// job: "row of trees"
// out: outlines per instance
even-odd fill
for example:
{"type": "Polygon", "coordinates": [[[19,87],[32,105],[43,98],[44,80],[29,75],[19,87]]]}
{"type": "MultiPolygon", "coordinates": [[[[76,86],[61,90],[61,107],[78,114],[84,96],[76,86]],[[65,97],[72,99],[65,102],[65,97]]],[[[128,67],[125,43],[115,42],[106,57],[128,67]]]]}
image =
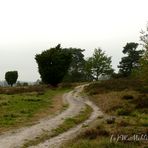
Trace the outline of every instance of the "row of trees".
{"type": "MultiPolygon", "coordinates": [[[[126,56],[122,57],[121,60],[118,65],[119,71],[118,73],[114,73],[114,71],[111,64],[111,57],[107,56],[100,48],[94,50],[93,56],[88,58],[89,59],[84,59],[84,55],[83,54],[84,50],[83,49],[75,48],[62,48],[60,44],[55,47],[51,48],[48,50],[44,51],[40,54],[37,54],[35,57],[41,77],[43,83],[50,84],[54,86],[57,86],[57,84],[63,81],[64,82],[74,82],[91,81],[98,80],[104,76],[121,77],[130,77],[131,75],[144,80],[148,81],[148,27],[146,31],[142,31],[141,34],[140,38],[142,42],[141,45],[142,45],[142,49],[138,50],[138,48],[139,44],[137,43],[131,42],[126,44],[123,48],[123,52],[126,56]]],[[[12,86],[16,83],[18,76],[18,72],[16,71],[9,71],[5,74],[5,78],[8,84],[12,86]]]]}
{"type": "MultiPolygon", "coordinates": [[[[112,69],[111,62],[111,57],[109,57],[99,48],[100,49],[95,49],[94,52],[93,56],[85,60],[83,54],[84,50],[75,48],[61,48],[60,44],[55,47],[45,51],[38,55],[36,55],[36,60],[38,64],[39,68],[39,72],[41,76],[43,82],[49,84],[54,85],[56,86],[60,81],[69,82],[91,81],[95,80],[97,81],[100,77],[105,76],[113,76],[115,75],[119,77],[127,77],[134,73],[137,75],[135,76],[143,75],[143,78],[147,77],[148,72],[147,74],[146,72],[148,68],[147,67],[148,51],[143,49],[141,50],[137,50],[138,44],[139,43],[130,42],[132,43],[127,43],[125,47],[123,49],[123,53],[127,55],[128,56],[123,57],[120,62],[118,66],[119,68],[119,73],[117,74],[113,74],[114,70],[112,69]]],[[[14,86],[12,85],[16,83],[18,76],[18,72],[16,71],[8,71],[5,75],[5,79],[9,85],[14,86]]],[[[141,35],[141,40],[144,42],[143,47],[146,49],[148,48],[147,41],[148,41],[146,33],[142,36],[141,35]]]]}
{"type": "Polygon", "coordinates": [[[148,74],[148,30],[144,31],[146,32],[142,32],[141,39],[143,47],[142,49],[138,50],[139,44],[137,43],[131,42],[126,44],[123,48],[123,52],[126,56],[123,57],[118,65],[119,71],[118,73],[114,73],[114,71],[111,65],[111,57],[107,56],[100,48],[94,50],[93,56],[87,59],[84,59],[84,55],[83,54],[84,50],[83,49],[73,48],[62,48],[60,44],[55,47],[48,50],[44,51],[40,54],[35,55],[36,62],[37,62],[40,75],[43,82],[55,86],[62,81],[67,82],[93,81],[96,80],[96,81],[104,76],[123,77],[129,77],[134,74],[138,79],[138,76],[145,78],[147,78],[148,74]]]}
{"type": "Polygon", "coordinates": [[[113,71],[111,64],[111,57],[109,57],[100,49],[95,49],[94,52],[93,56],[89,58],[85,61],[83,53],[84,50],[75,48],[62,48],[60,44],[55,47],[48,50],[42,52],[41,54],[37,54],[35,58],[38,64],[39,72],[41,76],[43,82],[55,86],[62,81],[67,82],[74,82],[87,81],[98,80],[100,76],[109,75],[114,72],[113,71]]]}

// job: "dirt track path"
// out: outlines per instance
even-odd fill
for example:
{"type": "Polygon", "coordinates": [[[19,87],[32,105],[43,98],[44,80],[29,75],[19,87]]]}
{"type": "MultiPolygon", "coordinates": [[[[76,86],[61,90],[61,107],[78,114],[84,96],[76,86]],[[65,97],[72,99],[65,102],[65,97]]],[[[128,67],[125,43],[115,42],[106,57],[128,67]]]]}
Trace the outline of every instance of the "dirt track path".
{"type": "Polygon", "coordinates": [[[77,87],[72,91],[68,93],[63,96],[64,101],[66,101],[69,105],[68,109],[57,115],[53,117],[48,117],[45,119],[40,120],[39,123],[29,127],[25,127],[12,132],[8,132],[3,135],[0,136],[0,148],[18,148],[22,146],[26,141],[26,140],[30,140],[35,138],[37,137],[45,131],[50,131],[55,128],[63,122],[65,118],[76,116],[85,106],[87,103],[93,110],[93,112],[89,119],[87,120],[83,123],[78,125],[74,128],[62,134],[48,140],[43,143],[38,144],[40,145],[35,146],[36,148],[55,147],[60,147],[58,146],[66,140],[70,140],[68,139],[74,138],[74,134],[76,136],[82,127],[83,124],[88,124],[95,119],[100,115],[102,115],[102,113],[100,112],[98,107],[93,104],[93,103],[86,99],[84,99],[78,94],[82,91],[83,87],[84,86],[80,86],[78,87],[77,87]]]}

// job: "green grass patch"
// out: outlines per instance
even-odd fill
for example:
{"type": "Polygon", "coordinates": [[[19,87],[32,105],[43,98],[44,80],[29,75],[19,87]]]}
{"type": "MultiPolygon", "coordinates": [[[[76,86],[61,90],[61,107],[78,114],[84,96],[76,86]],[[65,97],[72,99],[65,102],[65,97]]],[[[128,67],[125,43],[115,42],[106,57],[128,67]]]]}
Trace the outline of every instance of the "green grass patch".
{"type": "Polygon", "coordinates": [[[13,128],[20,126],[28,125],[28,123],[33,122],[35,118],[38,118],[40,113],[50,108],[52,108],[53,104],[53,97],[59,94],[60,94],[64,93],[68,91],[68,89],[60,88],[56,88],[58,89],[47,89],[43,92],[31,92],[16,94],[11,95],[5,94],[0,94],[0,108],[1,106],[0,115],[0,131],[4,131],[8,129],[13,128]]]}

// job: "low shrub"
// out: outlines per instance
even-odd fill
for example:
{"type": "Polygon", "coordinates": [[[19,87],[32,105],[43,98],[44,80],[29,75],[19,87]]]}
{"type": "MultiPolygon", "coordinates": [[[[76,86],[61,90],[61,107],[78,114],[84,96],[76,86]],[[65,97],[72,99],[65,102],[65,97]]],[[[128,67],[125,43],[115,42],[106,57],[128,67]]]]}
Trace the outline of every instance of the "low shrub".
{"type": "Polygon", "coordinates": [[[110,116],[105,119],[107,124],[111,124],[115,123],[116,118],[114,116],[110,116]]]}
{"type": "Polygon", "coordinates": [[[122,120],[116,124],[118,125],[117,126],[121,127],[125,127],[129,125],[129,123],[123,120],[122,120]]]}
{"type": "Polygon", "coordinates": [[[117,115],[126,116],[130,115],[131,111],[129,109],[125,108],[119,108],[121,109],[117,109],[117,115]]]}
{"type": "Polygon", "coordinates": [[[103,128],[101,128],[98,126],[99,127],[89,129],[85,131],[85,132],[80,135],[82,139],[83,138],[90,139],[95,139],[99,136],[109,136],[109,132],[107,131],[103,128]]]}
{"type": "Polygon", "coordinates": [[[136,108],[148,108],[148,96],[146,95],[139,95],[137,99],[135,100],[136,108]]]}
{"type": "Polygon", "coordinates": [[[134,99],[134,96],[130,95],[125,95],[121,98],[123,99],[128,100],[134,99]]]}
{"type": "Polygon", "coordinates": [[[148,86],[144,86],[140,88],[140,92],[143,93],[148,93],[148,86]]]}
{"type": "Polygon", "coordinates": [[[42,100],[39,98],[25,98],[27,99],[22,99],[22,101],[34,102],[38,102],[42,100]]]}
{"type": "Polygon", "coordinates": [[[86,130],[82,135],[82,138],[95,139],[96,139],[96,138],[98,135],[98,130],[94,129],[88,129],[90,130],[86,130]]]}
{"type": "Polygon", "coordinates": [[[63,83],[59,84],[59,87],[64,88],[72,88],[73,86],[73,84],[71,83],[63,83]]]}
{"type": "Polygon", "coordinates": [[[44,92],[38,92],[36,96],[38,97],[39,96],[44,95],[44,92]]]}
{"type": "Polygon", "coordinates": [[[11,113],[9,114],[4,114],[3,117],[6,118],[15,118],[19,116],[18,114],[11,113]]]}
{"type": "Polygon", "coordinates": [[[8,105],[8,101],[2,101],[4,102],[0,102],[0,107],[3,106],[7,106],[8,105]]]}
{"type": "Polygon", "coordinates": [[[118,109],[122,108],[122,105],[118,105],[120,104],[113,106],[112,106],[109,111],[116,111],[118,109]]]}

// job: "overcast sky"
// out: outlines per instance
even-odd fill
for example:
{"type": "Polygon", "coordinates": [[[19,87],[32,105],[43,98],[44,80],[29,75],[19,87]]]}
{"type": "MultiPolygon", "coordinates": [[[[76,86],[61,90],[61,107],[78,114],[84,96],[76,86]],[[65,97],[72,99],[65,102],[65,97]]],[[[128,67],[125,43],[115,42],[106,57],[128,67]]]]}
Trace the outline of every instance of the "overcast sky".
{"type": "Polygon", "coordinates": [[[139,38],[141,29],[145,29],[148,19],[148,0],[0,0],[0,80],[4,80],[5,71],[16,70],[19,72],[19,80],[24,81],[35,81],[40,78],[35,60],[34,61],[35,54],[41,53],[44,50],[57,45],[59,43],[61,43],[62,47],[74,47],[86,49],[84,53],[87,58],[92,55],[94,49],[100,47],[105,51],[107,55],[112,56],[112,61],[113,68],[116,68],[122,56],[122,50],[127,42],[139,42],[139,38]]]}

